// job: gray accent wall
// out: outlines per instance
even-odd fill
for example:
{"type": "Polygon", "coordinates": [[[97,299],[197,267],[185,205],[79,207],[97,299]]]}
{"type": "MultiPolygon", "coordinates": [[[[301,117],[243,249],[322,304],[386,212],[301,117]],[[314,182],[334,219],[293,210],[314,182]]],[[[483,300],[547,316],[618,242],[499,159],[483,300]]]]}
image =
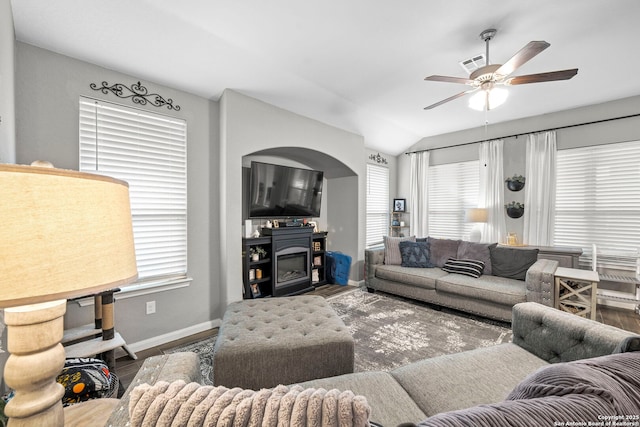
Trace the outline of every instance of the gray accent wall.
{"type": "MultiPolygon", "coordinates": [[[[487,139],[495,139],[503,136],[524,133],[531,133],[551,128],[560,127],[636,114],[640,113],[640,95],[609,102],[507,122],[488,125],[486,129],[482,127],[421,139],[406,152],[435,148],[487,139]]],[[[630,118],[557,130],[557,145],[559,150],[594,145],[640,140],[640,117],[630,118]]],[[[517,174],[525,174],[526,136],[504,138],[504,170],[505,178],[517,174]]],[[[430,165],[474,160],[478,160],[478,143],[463,146],[444,148],[431,151],[430,165]]],[[[398,158],[398,192],[408,194],[409,189],[410,158],[402,153],[398,158]]],[[[507,232],[515,232],[521,239],[523,232],[523,218],[515,219],[507,217],[505,212],[507,232]]],[[[505,189],[505,202],[514,201],[524,202],[524,192],[511,192],[505,189]]]]}
{"type": "MultiPolygon", "coordinates": [[[[145,81],[141,77],[122,74],[27,44],[17,42],[16,47],[16,61],[17,163],[28,164],[38,159],[51,161],[56,167],[77,170],[79,165],[79,96],[85,96],[182,118],[187,121],[188,197],[188,275],[193,279],[186,287],[130,298],[116,296],[116,328],[128,343],[152,343],[160,336],[171,336],[175,331],[190,330],[196,325],[207,328],[213,320],[221,318],[224,309],[220,297],[221,288],[218,272],[220,268],[219,248],[217,244],[219,232],[219,182],[215,166],[219,157],[218,103],[197,96],[145,81]],[[141,107],[114,95],[93,91],[88,85],[102,82],[132,84],[140,80],[150,90],[172,99],[182,109],[177,112],[152,106],[141,107]],[[156,314],[146,315],[145,303],[156,300],[156,314]]],[[[91,322],[93,317],[93,307],[81,307],[70,301],[65,319],[66,327],[72,327],[91,322]]]]}

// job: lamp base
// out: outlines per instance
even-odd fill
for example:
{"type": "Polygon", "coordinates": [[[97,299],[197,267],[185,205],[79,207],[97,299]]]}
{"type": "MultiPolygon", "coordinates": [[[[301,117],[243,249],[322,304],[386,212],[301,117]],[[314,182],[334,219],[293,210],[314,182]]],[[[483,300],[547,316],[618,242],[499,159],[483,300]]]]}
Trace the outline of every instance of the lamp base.
{"type": "Polygon", "coordinates": [[[5,322],[7,326],[7,346],[10,354],[5,367],[5,378],[7,385],[15,390],[15,395],[5,408],[5,414],[10,418],[9,427],[36,426],[64,426],[64,418],[61,400],[64,394],[64,387],[56,382],[56,378],[63,368],[65,360],[65,352],[60,342],[63,335],[63,317],[66,311],[66,299],[50,302],[10,308],[5,309],[5,322]]]}

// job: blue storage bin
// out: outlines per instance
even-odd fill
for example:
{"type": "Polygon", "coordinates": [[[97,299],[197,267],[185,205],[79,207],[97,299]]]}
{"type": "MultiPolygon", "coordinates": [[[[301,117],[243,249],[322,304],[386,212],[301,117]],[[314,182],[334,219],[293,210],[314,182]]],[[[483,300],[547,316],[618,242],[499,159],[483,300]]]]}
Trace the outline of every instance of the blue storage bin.
{"type": "Polygon", "coordinates": [[[351,256],[339,252],[331,251],[326,252],[327,276],[327,282],[334,284],[347,285],[348,281],[351,263],[352,260],[351,256]]]}

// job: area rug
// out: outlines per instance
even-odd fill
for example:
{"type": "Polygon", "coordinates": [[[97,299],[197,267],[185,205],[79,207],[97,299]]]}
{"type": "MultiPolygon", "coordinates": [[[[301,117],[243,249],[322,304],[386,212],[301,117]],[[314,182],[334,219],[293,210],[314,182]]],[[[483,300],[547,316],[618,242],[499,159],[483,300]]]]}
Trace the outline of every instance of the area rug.
{"type": "Polygon", "coordinates": [[[355,341],[355,371],[390,370],[422,359],[510,342],[513,337],[509,324],[464,314],[453,310],[439,308],[415,301],[379,292],[369,293],[365,290],[357,289],[351,292],[332,297],[327,300],[349,328],[355,341]]]}
{"type": "MultiPolygon", "coordinates": [[[[509,324],[472,316],[446,309],[439,309],[429,305],[379,292],[372,294],[358,288],[357,289],[330,297],[327,300],[349,328],[355,340],[355,371],[390,370],[422,359],[510,342],[512,335],[509,324]]],[[[181,351],[193,351],[200,356],[203,383],[211,385],[213,381],[212,373],[213,351],[216,334],[206,339],[190,344],[165,350],[165,354],[181,351]]]]}

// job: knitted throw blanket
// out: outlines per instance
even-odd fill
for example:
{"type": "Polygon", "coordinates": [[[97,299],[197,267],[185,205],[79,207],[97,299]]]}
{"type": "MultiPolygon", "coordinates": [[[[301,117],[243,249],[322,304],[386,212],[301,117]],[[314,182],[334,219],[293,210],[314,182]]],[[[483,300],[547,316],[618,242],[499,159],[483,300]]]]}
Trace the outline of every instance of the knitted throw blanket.
{"type": "Polygon", "coordinates": [[[272,389],[264,389],[257,391],[233,388],[205,386],[180,380],[172,383],[160,381],[154,385],[142,384],[131,391],[129,407],[130,421],[131,427],[180,426],[190,427],[203,426],[248,427],[281,427],[285,426],[298,427],[361,427],[368,427],[371,409],[364,396],[357,396],[351,391],[344,391],[307,388],[296,386],[289,387],[280,385],[272,389]]]}

